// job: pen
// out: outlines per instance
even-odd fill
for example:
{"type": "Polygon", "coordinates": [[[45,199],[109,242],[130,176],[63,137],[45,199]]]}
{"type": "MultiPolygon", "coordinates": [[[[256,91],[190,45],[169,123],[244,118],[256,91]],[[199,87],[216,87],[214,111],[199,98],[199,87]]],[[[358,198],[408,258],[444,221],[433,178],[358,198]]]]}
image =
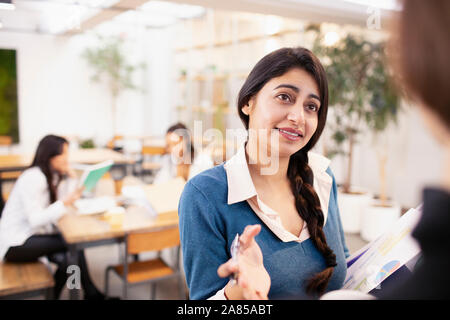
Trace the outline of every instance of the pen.
{"type": "MultiPolygon", "coordinates": [[[[231,251],[232,260],[237,263],[238,261],[239,249],[240,247],[239,234],[236,234],[236,235],[231,245],[230,251],[231,251]]],[[[233,273],[230,278],[231,278],[231,284],[232,286],[236,284],[237,282],[237,273],[233,273]]]]}

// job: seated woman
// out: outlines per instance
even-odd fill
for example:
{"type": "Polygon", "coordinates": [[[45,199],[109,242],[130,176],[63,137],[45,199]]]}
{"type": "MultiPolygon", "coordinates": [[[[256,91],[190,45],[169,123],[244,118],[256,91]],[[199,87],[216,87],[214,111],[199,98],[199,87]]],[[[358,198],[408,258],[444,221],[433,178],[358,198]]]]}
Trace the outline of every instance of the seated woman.
{"type": "MultiPolygon", "coordinates": [[[[58,299],[67,279],[67,267],[66,256],[67,248],[61,236],[57,231],[54,225],[67,211],[70,206],[81,196],[82,188],[77,188],[77,178],[69,165],[68,156],[68,141],[61,137],[53,135],[47,135],[40,141],[33,161],[30,167],[22,173],[16,182],[5,206],[0,224],[0,259],[10,262],[29,262],[34,261],[41,257],[46,257],[52,262],[57,264],[58,268],[54,275],[55,282],[54,297],[58,299]]],[[[97,289],[89,277],[87,265],[83,251],[79,251],[79,256],[81,276],[81,282],[85,295],[85,299],[104,299],[104,295],[97,289]]]]}
{"type": "Polygon", "coordinates": [[[250,73],[239,93],[238,102],[238,113],[248,133],[248,139],[235,155],[223,165],[207,170],[188,181],[181,197],[179,207],[180,232],[186,278],[192,299],[222,298],[237,299],[245,298],[248,291],[240,280],[236,283],[218,277],[217,268],[231,258],[230,248],[236,234],[242,234],[247,225],[260,225],[246,229],[241,239],[242,249],[259,262],[264,258],[264,264],[250,263],[245,271],[257,280],[251,286],[259,297],[279,298],[302,295],[317,296],[329,290],[339,289],[342,285],[346,274],[346,257],[348,253],[341,224],[337,203],[337,187],[327,159],[310,151],[318,140],[325,125],[328,105],[328,91],[326,74],[319,60],[306,48],[283,48],[268,54],[259,61],[250,73]],[[250,246],[257,233],[258,247],[250,246]],[[261,279],[270,281],[271,285],[269,289],[261,279]]]}
{"type": "Polygon", "coordinates": [[[195,153],[194,147],[192,141],[190,132],[184,124],[180,123],[176,123],[168,128],[166,135],[166,153],[163,157],[162,162],[162,167],[155,176],[154,183],[160,183],[176,177],[181,177],[188,180],[199,173],[207,169],[211,168],[214,164],[210,156],[205,153],[195,153]]]}

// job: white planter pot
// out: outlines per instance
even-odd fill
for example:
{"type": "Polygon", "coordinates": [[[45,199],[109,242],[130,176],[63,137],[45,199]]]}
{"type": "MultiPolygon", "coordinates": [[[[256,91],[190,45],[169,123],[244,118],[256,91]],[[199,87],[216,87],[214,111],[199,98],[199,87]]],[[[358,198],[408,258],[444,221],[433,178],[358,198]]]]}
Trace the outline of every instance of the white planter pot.
{"type": "Polygon", "coordinates": [[[345,233],[359,233],[361,229],[361,215],[369,205],[372,198],[372,195],[366,191],[362,190],[351,189],[352,193],[346,193],[340,192],[338,195],[338,202],[343,229],[345,233]]]}
{"type": "Polygon", "coordinates": [[[401,214],[401,208],[397,203],[388,202],[389,206],[384,207],[379,200],[373,200],[371,205],[367,207],[365,211],[362,213],[361,222],[361,236],[364,240],[369,241],[373,241],[379,236],[386,231],[400,218],[401,214]]]}

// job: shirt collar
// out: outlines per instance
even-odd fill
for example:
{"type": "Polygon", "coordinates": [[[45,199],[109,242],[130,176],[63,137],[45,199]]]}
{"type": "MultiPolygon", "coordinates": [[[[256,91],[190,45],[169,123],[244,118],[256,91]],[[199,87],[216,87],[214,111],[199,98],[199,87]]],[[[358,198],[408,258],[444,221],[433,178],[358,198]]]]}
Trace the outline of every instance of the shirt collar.
{"type": "Polygon", "coordinates": [[[223,165],[225,169],[227,174],[228,192],[228,199],[227,204],[233,204],[239,202],[244,201],[253,197],[257,195],[256,190],[251,177],[248,167],[245,151],[245,142],[238,150],[236,154],[223,165]]]}
{"type": "MultiPolygon", "coordinates": [[[[228,199],[227,201],[228,205],[247,200],[257,195],[256,189],[253,183],[248,167],[245,151],[245,143],[238,149],[237,153],[224,164],[227,175],[228,191],[228,199]]],[[[319,175],[323,175],[327,169],[331,161],[322,155],[312,152],[308,152],[309,165],[313,171],[316,178],[319,175]]]]}

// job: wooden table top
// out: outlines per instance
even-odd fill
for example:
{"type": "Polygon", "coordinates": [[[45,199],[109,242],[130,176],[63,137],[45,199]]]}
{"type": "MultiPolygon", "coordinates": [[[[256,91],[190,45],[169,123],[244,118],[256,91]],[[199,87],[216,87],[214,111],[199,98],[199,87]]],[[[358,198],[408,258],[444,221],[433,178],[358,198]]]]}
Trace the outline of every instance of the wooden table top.
{"type": "MultiPolygon", "coordinates": [[[[105,148],[95,148],[93,149],[80,149],[74,150],[69,152],[69,161],[72,163],[93,164],[107,160],[113,160],[117,164],[121,164],[134,163],[134,160],[118,152],[105,148]]],[[[20,167],[24,168],[29,166],[32,161],[33,155],[27,154],[10,154],[6,155],[0,155],[0,169],[4,169],[20,167]]]]}
{"type": "Polygon", "coordinates": [[[125,214],[107,215],[109,214],[89,216],[79,215],[74,212],[65,215],[58,221],[57,226],[67,243],[72,244],[87,242],[91,242],[122,237],[131,232],[148,232],[164,228],[178,225],[178,212],[174,211],[162,213],[155,218],[150,217],[142,208],[136,207],[131,207],[126,210],[125,214]],[[122,222],[117,223],[118,218],[122,222]]]}

